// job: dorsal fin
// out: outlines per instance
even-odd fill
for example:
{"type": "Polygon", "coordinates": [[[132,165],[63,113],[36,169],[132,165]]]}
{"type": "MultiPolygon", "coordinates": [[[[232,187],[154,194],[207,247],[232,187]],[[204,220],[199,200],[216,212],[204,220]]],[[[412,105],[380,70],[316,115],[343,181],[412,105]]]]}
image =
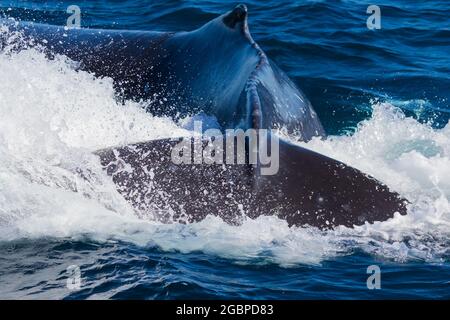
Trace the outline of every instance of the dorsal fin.
{"type": "Polygon", "coordinates": [[[227,27],[234,29],[237,23],[242,23],[246,24],[248,13],[247,7],[243,4],[239,4],[229,13],[225,15],[222,19],[222,20],[227,27]]]}

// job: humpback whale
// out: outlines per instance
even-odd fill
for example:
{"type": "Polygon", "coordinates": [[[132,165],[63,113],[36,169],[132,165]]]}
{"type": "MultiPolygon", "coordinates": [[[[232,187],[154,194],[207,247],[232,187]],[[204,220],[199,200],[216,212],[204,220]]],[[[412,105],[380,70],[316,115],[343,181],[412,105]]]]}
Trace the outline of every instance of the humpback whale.
{"type": "MultiPolygon", "coordinates": [[[[91,72],[100,77],[109,77],[113,79],[118,99],[131,99],[144,102],[147,111],[153,114],[177,117],[202,113],[215,117],[225,138],[236,140],[236,135],[226,136],[226,128],[246,130],[278,129],[294,135],[304,142],[316,137],[325,138],[325,132],[317,115],[306,97],[287,76],[267,56],[250,35],[247,19],[248,14],[246,5],[238,5],[232,10],[214,19],[198,29],[188,32],[160,32],[113,30],[74,29],[31,23],[12,24],[26,39],[44,49],[49,55],[62,54],[77,62],[77,68],[91,72]]],[[[278,170],[274,175],[262,175],[263,166],[260,158],[254,163],[237,164],[237,157],[215,164],[195,163],[173,163],[174,150],[184,138],[147,141],[125,146],[116,146],[96,152],[102,165],[123,196],[143,215],[152,213],[158,221],[190,223],[202,220],[208,215],[217,215],[229,224],[240,224],[244,218],[255,218],[262,215],[274,215],[287,221],[290,226],[313,226],[323,229],[330,229],[341,225],[349,227],[390,219],[395,213],[406,214],[407,202],[397,193],[375,179],[343,163],[299,146],[281,138],[277,138],[278,170]]],[[[275,151],[269,144],[274,135],[271,131],[267,138],[259,138],[256,147],[275,151]]],[[[255,146],[246,138],[244,145],[245,159],[249,158],[255,146]]],[[[188,143],[200,138],[201,152],[205,151],[212,139],[191,137],[188,143]]],[[[6,40],[0,39],[0,51],[6,40]]]]}

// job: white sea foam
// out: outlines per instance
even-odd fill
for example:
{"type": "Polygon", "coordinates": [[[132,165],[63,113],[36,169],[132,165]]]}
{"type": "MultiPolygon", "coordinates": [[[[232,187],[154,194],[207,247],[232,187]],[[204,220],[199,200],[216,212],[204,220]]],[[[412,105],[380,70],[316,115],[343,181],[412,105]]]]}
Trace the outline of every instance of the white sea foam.
{"type": "Polygon", "coordinates": [[[450,211],[450,126],[437,130],[404,116],[400,110],[389,104],[374,104],[372,117],[360,124],[356,133],[350,136],[331,137],[324,141],[317,139],[302,145],[340,160],[376,177],[411,201],[408,215],[395,217],[389,221],[350,229],[341,227],[333,231],[323,232],[313,228],[289,228],[285,222],[273,217],[265,217],[245,221],[242,226],[230,226],[213,216],[199,223],[188,225],[175,224],[169,225],[138,219],[131,208],[116,191],[114,185],[101,169],[97,158],[90,151],[106,147],[164,137],[186,135],[186,131],[167,118],[156,118],[144,112],[139,104],[128,102],[123,105],[115,101],[111,79],[98,79],[87,73],[74,71],[71,63],[62,57],[49,61],[37,50],[29,49],[18,53],[0,55],[0,240],[7,241],[24,238],[89,236],[93,240],[103,241],[112,240],[129,241],[142,246],[157,246],[163,250],[186,252],[199,251],[233,259],[246,263],[273,262],[287,266],[300,263],[314,264],[358,249],[385,258],[398,260],[423,259],[437,262],[449,259],[450,211]]]}

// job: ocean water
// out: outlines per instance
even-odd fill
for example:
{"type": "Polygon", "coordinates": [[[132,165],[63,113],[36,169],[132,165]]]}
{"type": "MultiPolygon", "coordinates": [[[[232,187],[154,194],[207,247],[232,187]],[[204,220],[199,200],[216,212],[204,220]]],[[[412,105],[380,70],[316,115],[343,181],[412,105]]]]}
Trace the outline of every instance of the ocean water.
{"type": "MultiPolygon", "coordinates": [[[[92,151],[113,145],[186,134],[180,125],[167,118],[154,117],[143,111],[139,103],[127,102],[123,105],[115,101],[112,81],[74,70],[72,62],[62,56],[52,61],[35,49],[0,56],[0,298],[62,299],[190,299],[197,298],[214,299],[396,299],[401,298],[450,299],[450,35],[450,2],[437,0],[416,2],[397,0],[377,2],[381,9],[381,30],[369,30],[366,25],[368,1],[343,0],[329,1],[261,1],[249,0],[249,30],[262,48],[307,94],[330,136],[327,140],[315,139],[301,145],[338,159],[375,177],[409,200],[408,215],[352,229],[342,227],[331,231],[321,231],[314,228],[289,228],[285,222],[271,216],[245,221],[242,226],[230,226],[212,215],[201,223],[165,225],[137,217],[102,170],[92,151]],[[381,289],[367,289],[367,267],[377,265],[381,271],[381,289]],[[81,279],[80,288],[66,285],[76,274],[78,269],[81,279]]],[[[71,3],[81,6],[83,27],[172,31],[193,29],[234,7],[237,2],[217,1],[143,1],[14,1],[0,0],[0,14],[22,20],[64,25],[68,16],[66,9],[71,3]]]]}

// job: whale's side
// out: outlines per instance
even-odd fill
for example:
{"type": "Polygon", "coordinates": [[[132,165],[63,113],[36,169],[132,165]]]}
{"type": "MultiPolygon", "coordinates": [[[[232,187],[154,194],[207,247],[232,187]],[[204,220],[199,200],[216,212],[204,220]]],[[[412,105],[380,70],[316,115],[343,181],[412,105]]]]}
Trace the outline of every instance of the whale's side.
{"type": "MultiPolygon", "coordinates": [[[[169,33],[128,31],[78,30],[33,24],[20,24],[15,27],[27,38],[46,49],[49,55],[63,54],[79,63],[78,68],[103,76],[112,77],[119,98],[147,101],[147,110],[157,115],[177,116],[201,112],[215,116],[223,130],[231,128],[250,129],[282,129],[306,142],[315,136],[324,137],[325,133],[319,119],[305,96],[279,68],[271,61],[254,41],[248,31],[246,6],[237,6],[234,10],[215,19],[198,29],[190,32],[169,33]]],[[[352,226],[390,219],[395,213],[406,214],[406,205],[404,200],[381,183],[357,170],[337,161],[282,140],[279,145],[279,171],[273,175],[261,175],[261,163],[236,165],[175,164],[170,157],[177,140],[157,140],[126,146],[115,147],[97,152],[101,162],[123,196],[132,203],[138,212],[144,214],[152,212],[162,221],[199,221],[209,214],[217,215],[229,223],[239,223],[245,217],[255,218],[261,215],[276,215],[292,225],[310,225],[322,228],[331,228],[338,225],[352,226]]]]}

